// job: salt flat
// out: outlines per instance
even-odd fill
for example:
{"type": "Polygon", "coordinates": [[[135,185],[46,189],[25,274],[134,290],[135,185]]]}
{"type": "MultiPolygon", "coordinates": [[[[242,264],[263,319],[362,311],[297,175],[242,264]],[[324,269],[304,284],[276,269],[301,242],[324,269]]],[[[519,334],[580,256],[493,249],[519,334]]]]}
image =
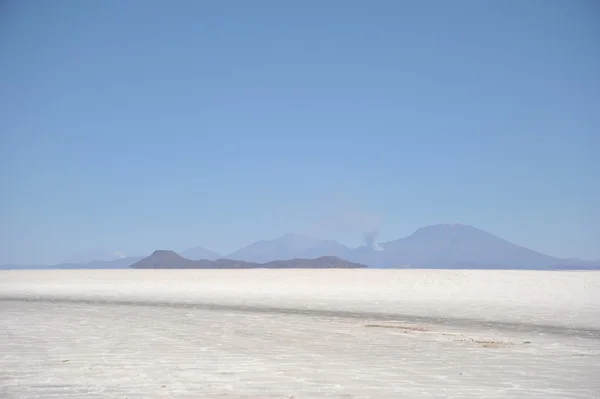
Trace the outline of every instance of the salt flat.
{"type": "Polygon", "coordinates": [[[384,270],[133,270],[43,271],[0,271],[0,397],[15,398],[237,398],[421,398],[600,398],[600,272],[579,272],[384,270]]]}

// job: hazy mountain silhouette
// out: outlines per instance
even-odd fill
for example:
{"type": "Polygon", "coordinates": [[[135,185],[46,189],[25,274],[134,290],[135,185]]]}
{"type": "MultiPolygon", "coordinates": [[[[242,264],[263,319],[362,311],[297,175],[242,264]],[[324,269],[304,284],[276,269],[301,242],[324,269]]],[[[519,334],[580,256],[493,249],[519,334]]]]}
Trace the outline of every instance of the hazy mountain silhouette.
{"type": "Polygon", "coordinates": [[[301,259],[281,260],[263,263],[246,262],[246,261],[227,259],[220,259],[213,261],[205,259],[194,261],[185,258],[173,251],[163,250],[157,250],[152,255],[133,264],[129,267],[137,269],[241,269],[264,268],[364,268],[368,266],[354,263],[331,256],[327,256],[314,259],[301,259]]]}
{"type": "Polygon", "coordinates": [[[74,254],[69,257],[62,263],[85,264],[92,262],[101,261],[111,261],[126,258],[126,256],[122,251],[91,250],[86,250],[74,254]]]}
{"type": "Polygon", "coordinates": [[[440,224],[420,228],[409,236],[388,242],[350,249],[335,241],[320,240],[293,234],[287,234],[271,241],[259,241],[230,254],[228,258],[262,262],[278,259],[305,258],[324,256],[335,256],[372,267],[393,268],[459,268],[490,269],[598,269],[600,262],[560,259],[519,246],[475,227],[461,224],[440,224]]]}
{"type": "Polygon", "coordinates": [[[338,242],[333,240],[321,240],[295,234],[286,234],[276,239],[259,241],[249,245],[226,256],[229,259],[236,259],[251,262],[266,262],[278,260],[286,260],[298,258],[316,258],[324,256],[335,256],[341,258],[347,258],[351,252],[349,248],[338,242]]]}
{"type": "Polygon", "coordinates": [[[181,255],[188,259],[195,260],[206,259],[213,260],[223,257],[218,253],[200,246],[196,246],[183,251],[182,250],[181,255]]]}
{"type": "Polygon", "coordinates": [[[459,224],[440,224],[421,228],[412,234],[403,238],[380,244],[382,251],[367,251],[353,258],[359,259],[372,266],[387,267],[451,268],[519,268],[544,269],[560,263],[559,259],[516,245],[484,231],[471,226],[459,224]]]}
{"type": "Polygon", "coordinates": [[[550,269],[557,270],[566,270],[564,271],[573,270],[600,270],[600,260],[592,260],[570,259],[561,260],[560,263],[553,265],[550,269]]]}
{"type": "Polygon", "coordinates": [[[196,247],[185,251],[183,256],[171,251],[156,251],[150,258],[132,257],[113,260],[38,266],[3,265],[0,269],[113,269],[126,268],[136,263],[136,267],[158,267],[195,268],[201,267],[212,268],[297,267],[325,267],[332,262],[344,265],[342,259],[347,259],[350,263],[385,268],[443,268],[488,269],[541,269],[564,270],[600,270],[600,261],[586,261],[578,259],[561,259],[546,255],[517,245],[472,226],[457,224],[440,224],[421,228],[406,237],[379,244],[373,242],[368,246],[351,249],[333,240],[321,240],[294,234],[287,234],[272,240],[258,241],[230,254],[224,259],[219,259],[219,254],[201,247],[196,247]],[[301,263],[305,262],[308,266],[293,266],[301,263]],[[267,262],[275,262],[269,266],[261,265],[267,262]]]}
{"type": "Polygon", "coordinates": [[[126,269],[130,266],[144,257],[127,257],[125,258],[121,258],[109,261],[104,261],[102,260],[84,263],[63,263],[51,265],[17,265],[13,264],[9,265],[0,265],[0,270],[45,270],[68,269],[126,269]]]}

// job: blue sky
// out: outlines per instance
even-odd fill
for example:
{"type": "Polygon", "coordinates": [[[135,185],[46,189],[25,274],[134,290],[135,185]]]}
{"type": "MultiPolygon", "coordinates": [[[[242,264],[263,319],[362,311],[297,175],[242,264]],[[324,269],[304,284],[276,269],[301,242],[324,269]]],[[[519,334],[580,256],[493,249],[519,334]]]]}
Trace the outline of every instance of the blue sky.
{"type": "Polygon", "coordinates": [[[424,225],[457,222],[474,225],[511,241],[555,256],[600,258],[600,34],[599,5],[594,1],[531,0],[525,1],[218,1],[62,1],[3,2],[0,18],[0,188],[0,263],[39,263],[60,261],[79,251],[91,249],[117,250],[142,255],[158,248],[180,250],[198,244],[224,253],[260,239],[296,232],[358,245],[363,231],[380,227],[380,241],[397,239],[424,225]]]}

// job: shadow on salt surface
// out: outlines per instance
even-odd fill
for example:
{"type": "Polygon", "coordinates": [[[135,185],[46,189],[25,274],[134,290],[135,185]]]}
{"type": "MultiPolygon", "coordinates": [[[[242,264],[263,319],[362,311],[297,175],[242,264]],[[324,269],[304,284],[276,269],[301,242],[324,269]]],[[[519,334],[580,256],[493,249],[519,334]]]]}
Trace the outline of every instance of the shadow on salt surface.
{"type": "Polygon", "coordinates": [[[54,297],[49,296],[41,297],[34,297],[4,296],[0,294],[0,301],[23,301],[73,304],[137,306],[184,308],[217,311],[221,312],[225,311],[278,314],[301,315],[343,319],[376,319],[386,322],[401,320],[405,323],[439,325],[449,327],[453,326],[462,328],[477,329],[504,330],[525,333],[563,335],[571,338],[600,339],[600,329],[588,328],[570,328],[562,326],[522,322],[522,323],[480,320],[472,318],[456,317],[449,316],[444,318],[427,316],[417,316],[410,314],[387,313],[320,309],[311,308],[273,307],[255,305],[251,306],[213,303],[183,302],[172,300],[155,301],[149,300],[138,301],[101,298],[93,299],[54,297]]]}

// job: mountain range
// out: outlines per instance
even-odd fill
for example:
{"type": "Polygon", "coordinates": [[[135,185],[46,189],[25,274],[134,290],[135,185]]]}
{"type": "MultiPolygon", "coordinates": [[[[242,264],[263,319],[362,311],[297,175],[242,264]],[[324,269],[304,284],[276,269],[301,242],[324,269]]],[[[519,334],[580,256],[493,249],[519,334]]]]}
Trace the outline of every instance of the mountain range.
{"type": "Polygon", "coordinates": [[[72,255],[64,261],[64,263],[71,264],[77,264],[93,262],[102,261],[112,261],[121,259],[127,257],[123,252],[119,251],[92,250],[90,250],[76,253],[72,255]]]}
{"type": "Polygon", "coordinates": [[[144,258],[142,257],[126,257],[113,260],[102,260],[87,262],[76,263],[72,262],[68,262],[51,265],[18,265],[12,264],[4,265],[0,265],[0,270],[42,270],[59,269],[63,270],[76,269],[126,269],[134,263],[144,258]]]}
{"type": "Polygon", "coordinates": [[[325,268],[366,268],[367,266],[351,262],[332,256],[325,256],[312,259],[301,259],[279,260],[261,263],[243,261],[237,260],[227,259],[207,260],[209,259],[193,260],[185,258],[173,251],[163,250],[157,250],[151,255],[129,266],[135,269],[242,269],[265,268],[316,268],[320,269],[325,268]]]}
{"type": "Polygon", "coordinates": [[[350,248],[332,240],[320,240],[293,234],[287,234],[273,240],[256,242],[225,256],[228,258],[254,262],[266,262],[278,259],[289,259],[305,257],[334,256],[378,268],[464,268],[487,269],[518,269],[591,268],[600,267],[600,262],[555,258],[515,244],[472,226],[461,224],[440,224],[420,228],[410,235],[396,240],[380,243],[369,241],[369,246],[350,248]]]}
{"type": "MultiPolygon", "coordinates": [[[[356,248],[350,248],[334,240],[320,240],[296,234],[286,234],[275,239],[258,241],[224,256],[199,246],[183,251],[179,254],[169,251],[171,261],[185,266],[185,261],[203,261],[192,267],[232,267],[235,263],[240,267],[254,267],[258,264],[279,261],[289,261],[295,259],[315,259],[325,257],[332,257],[371,267],[384,268],[455,268],[488,269],[600,269],[600,261],[587,261],[576,259],[560,259],[517,245],[475,227],[461,224],[440,224],[420,228],[410,235],[393,241],[378,243],[368,240],[369,245],[356,248]],[[176,259],[173,254],[181,257],[176,259]]],[[[136,264],[140,266],[141,257],[125,257],[117,259],[77,263],[66,263],[50,266],[28,266],[10,265],[0,266],[0,269],[45,269],[49,268],[72,269],[127,268],[136,264]]],[[[162,260],[161,265],[168,267],[162,260]]]]}
{"type": "Polygon", "coordinates": [[[351,254],[352,250],[339,242],[332,240],[321,240],[295,234],[289,234],[289,233],[273,240],[263,240],[253,243],[234,252],[226,256],[226,258],[260,263],[278,260],[284,260],[296,258],[314,258],[324,256],[334,256],[349,259],[351,254]]]}

